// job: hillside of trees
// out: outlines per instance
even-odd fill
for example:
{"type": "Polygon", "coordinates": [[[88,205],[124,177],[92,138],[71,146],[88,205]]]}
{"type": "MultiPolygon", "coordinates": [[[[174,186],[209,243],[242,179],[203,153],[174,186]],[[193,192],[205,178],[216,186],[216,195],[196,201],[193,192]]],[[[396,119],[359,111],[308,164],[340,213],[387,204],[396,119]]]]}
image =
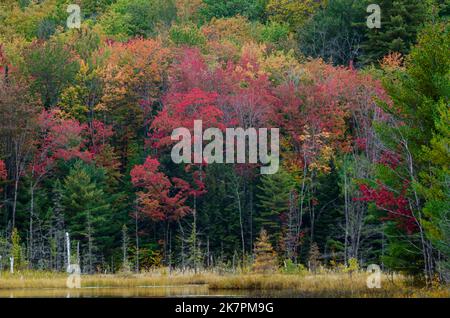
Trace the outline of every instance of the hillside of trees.
{"type": "Polygon", "coordinates": [[[285,266],[330,267],[356,262],[362,267],[377,263],[386,271],[408,273],[430,284],[431,280],[450,281],[450,149],[450,38],[448,18],[450,4],[448,0],[380,0],[381,29],[366,26],[368,0],[356,0],[2,0],[0,6],[0,268],[6,271],[13,256],[16,269],[65,271],[68,264],[66,237],[69,233],[72,259],[79,262],[83,273],[137,271],[164,266],[183,269],[218,268],[228,272],[238,268],[268,268],[285,266]],[[178,127],[193,129],[193,120],[202,119],[204,127],[280,128],[280,170],[274,175],[261,175],[258,164],[175,164],[171,159],[171,132],[178,127]],[[69,4],[80,6],[81,28],[68,28],[69,4]],[[255,263],[258,247],[268,251],[255,263]],[[276,262],[263,260],[271,254],[276,262]]]}

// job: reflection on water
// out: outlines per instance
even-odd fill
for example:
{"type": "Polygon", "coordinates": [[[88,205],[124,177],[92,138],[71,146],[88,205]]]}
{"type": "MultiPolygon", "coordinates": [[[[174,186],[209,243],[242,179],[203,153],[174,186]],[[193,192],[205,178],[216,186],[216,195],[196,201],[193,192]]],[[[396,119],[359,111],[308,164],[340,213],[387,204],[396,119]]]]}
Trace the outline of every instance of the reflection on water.
{"type": "Polygon", "coordinates": [[[138,297],[142,298],[159,297],[292,297],[292,294],[288,295],[288,291],[260,291],[238,290],[210,290],[207,285],[190,285],[188,286],[145,286],[129,288],[113,288],[103,287],[99,288],[95,287],[90,288],[70,289],[58,289],[54,288],[40,289],[0,289],[0,298],[31,298],[35,297],[50,298],[95,298],[120,297],[129,298],[138,297]]]}

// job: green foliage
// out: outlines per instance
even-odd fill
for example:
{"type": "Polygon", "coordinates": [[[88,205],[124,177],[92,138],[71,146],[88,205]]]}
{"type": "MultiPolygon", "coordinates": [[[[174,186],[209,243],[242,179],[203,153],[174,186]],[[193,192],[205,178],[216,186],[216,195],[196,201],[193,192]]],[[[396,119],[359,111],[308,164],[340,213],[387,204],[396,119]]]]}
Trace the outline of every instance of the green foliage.
{"type": "Polygon", "coordinates": [[[263,20],[266,12],[264,12],[267,0],[203,0],[204,6],[200,9],[200,13],[207,22],[213,18],[219,18],[232,17],[238,15],[246,17],[250,20],[263,20]]]}
{"type": "Polygon", "coordinates": [[[426,21],[427,7],[427,2],[420,0],[399,0],[395,1],[389,0],[382,0],[377,3],[382,8],[381,19],[381,29],[368,29],[367,34],[367,39],[362,45],[363,55],[362,59],[364,63],[376,63],[387,54],[391,52],[398,52],[404,54],[409,53],[411,45],[414,45],[418,31],[426,21]]]}
{"type": "Polygon", "coordinates": [[[72,52],[62,43],[58,41],[50,41],[42,44],[38,43],[34,43],[28,47],[24,54],[24,64],[22,67],[25,73],[34,78],[32,88],[34,92],[41,95],[41,100],[46,107],[56,106],[63,89],[67,86],[72,83],[79,66],[73,58],[72,52]]]}
{"type": "Polygon", "coordinates": [[[284,267],[282,268],[282,272],[286,274],[304,275],[305,273],[306,275],[307,271],[306,267],[302,264],[296,264],[290,259],[288,259],[284,261],[284,267]]]}
{"type": "Polygon", "coordinates": [[[277,44],[284,40],[288,38],[289,34],[289,29],[288,25],[284,23],[280,23],[271,21],[271,22],[266,23],[262,28],[260,37],[262,41],[277,44]]]}
{"type": "Polygon", "coordinates": [[[117,229],[111,221],[112,213],[110,203],[106,194],[104,182],[105,176],[103,170],[77,161],[70,170],[68,175],[64,180],[62,189],[65,218],[68,231],[73,239],[81,242],[82,251],[85,258],[90,258],[85,262],[92,262],[95,257],[95,253],[99,251],[106,252],[111,245],[113,238],[111,235],[120,231],[120,227],[117,229]]]}
{"type": "Polygon", "coordinates": [[[348,261],[348,265],[345,267],[344,272],[351,273],[359,271],[359,264],[358,260],[354,258],[350,258],[348,261]]]}
{"type": "Polygon", "coordinates": [[[115,0],[81,0],[81,4],[80,6],[82,9],[82,13],[85,18],[94,18],[100,15],[105,12],[108,7],[113,3],[117,1],[115,0]]]}
{"type": "Polygon", "coordinates": [[[411,52],[410,66],[410,73],[416,88],[416,94],[422,104],[416,109],[423,122],[430,124],[432,135],[426,134],[427,143],[423,144],[420,153],[420,161],[424,163],[420,171],[417,186],[419,193],[423,195],[425,202],[423,210],[424,218],[422,222],[427,231],[427,235],[437,250],[444,256],[440,258],[439,269],[446,280],[450,280],[450,261],[449,257],[450,229],[450,194],[448,185],[450,176],[449,164],[450,160],[449,146],[450,142],[450,110],[449,106],[450,96],[450,58],[447,52],[450,50],[449,27],[441,25],[428,28],[424,30],[419,39],[419,45],[411,52]]]}
{"type": "Polygon", "coordinates": [[[268,230],[267,231],[273,238],[272,242],[277,243],[279,239],[281,224],[281,218],[282,214],[287,212],[289,208],[289,197],[290,193],[294,188],[294,182],[292,176],[284,170],[280,168],[280,169],[276,174],[270,175],[265,175],[261,178],[261,182],[258,188],[259,192],[257,193],[259,213],[255,220],[257,223],[257,227],[262,227],[268,230]]]}
{"type": "Polygon", "coordinates": [[[174,0],[119,0],[111,5],[109,9],[102,18],[100,23],[107,35],[115,36],[119,39],[124,39],[129,37],[138,36],[148,37],[156,35],[159,28],[168,28],[173,20],[176,18],[176,8],[174,0]]]}
{"type": "MultiPolygon", "coordinates": [[[[438,250],[448,241],[448,223],[445,219],[448,203],[446,180],[448,176],[448,128],[442,128],[448,126],[448,103],[450,95],[449,77],[450,59],[448,52],[450,48],[449,25],[439,24],[425,28],[419,37],[418,45],[414,47],[406,62],[406,70],[389,72],[386,77],[385,85],[394,102],[392,106],[385,107],[397,120],[402,121],[402,125],[394,128],[383,125],[378,129],[384,143],[393,151],[397,151],[399,146],[407,147],[405,157],[406,166],[402,166],[393,171],[388,167],[380,167],[377,176],[391,188],[401,189],[404,179],[410,180],[412,186],[407,195],[414,204],[413,212],[426,231],[428,237],[438,250]]],[[[389,239],[388,253],[385,258],[387,265],[413,273],[417,273],[423,265],[422,256],[413,246],[420,243],[418,234],[400,239],[401,231],[390,224],[385,229],[389,236],[395,235],[395,239],[389,239]]],[[[441,252],[442,256],[449,250],[445,248],[441,252]]]]}
{"type": "Polygon", "coordinates": [[[21,244],[21,240],[20,235],[18,232],[17,228],[14,228],[11,235],[11,255],[14,259],[14,270],[24,269],[26,264],[24,258],[21,244]]]}
{"type": "Polygon", "coordinates": [[[302,53],[307,56],[316,57],[320,57],[327,61],[331,60],[333,63],[341,65],[348,65],[350,61],[356,60],[360,54],[360,44],[365,38],[366,27],[365,22],[366,8],[363,1],[345,0],[331,0],[324,8],[320,10],[298,31],[299,47],[302,53]]]}
{"type": "Polygon", "coordinates": [[[169,32],[169,37],[172,42],[177,46],[193,46],[201,48],[205,46],[206,42],[206,38],[197,26],[193,24],[186,24],[184,25],[173,25],[169,32]]]}
{"type": "Polygon", "coordinates": [[[267,14],[271,20],[278,22],[284,23],[288,23],[292,31],[296,31],[300,29],[304,24],[325,1],[307,0],[300,0],[296,1],[286,0],[269,0],[266,8],[267,14]]]}

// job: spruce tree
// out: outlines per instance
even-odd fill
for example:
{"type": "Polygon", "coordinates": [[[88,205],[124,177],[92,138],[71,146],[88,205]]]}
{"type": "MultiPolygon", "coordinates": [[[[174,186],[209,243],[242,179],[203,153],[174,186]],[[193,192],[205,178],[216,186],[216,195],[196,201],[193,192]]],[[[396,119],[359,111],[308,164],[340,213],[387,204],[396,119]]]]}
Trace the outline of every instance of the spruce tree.
{"type": "Polygon", "coordinates": [[[411,46],[415,43],[418,32],[426,20],[427,12],[427,5],[425,1],[421,0],[382,0],[378,3],[381,9],[381,28],[375,28],[371,29],[367,28],[367,39],[362,45],[363,55],[361,60],[365,63],[376,63],[387,54],[391,52],[398,52],[404,55],[408,54],[411,46]]]}
{"type": "MultiPolygon", "coordinates": [[[[74,165],[69,174],[65,179],[63,185],[63,199],[69,230],[73,239],[81,242],[83,258],[83,264],[86,272],[93,272],[96,261],[95,255],[104,238],[106,229],[110,221],[108,215],[110,208],[106,195],[101,183],[98,183],[94,180],[96,171],[91,170],[87,165],[79,161],[74,165]]],[[[104,173],[99,172],[104,176],[104,173]]]]}
{"type": "Polygon", "coordinates": [[[318,270],[321,264],[320,260],[321,254],[320,256],[320,251],[318,246],[317,243],[313,242],[310,247],[309,255],[308,260],[309,269],[314,273],[318,270]]]}
{"type": "Polygon", "coordinates": [[[289,213],[290,196],[291,192],[294,188],[294,182],[292,176],[281,168],[276,174],[270,175],[264,175],[261,179],[261,183],[258,187],[258,195],[257,193],[259,214],[255,219],[257,226],[265,228],[272,237],[272,243],[277,244],[281,237],[281,230],[282,222],[281,217],[283,213],[289,213]]]}
{"type": "Polygon", "coordinates": [[[255,258],[253,266],[253,270],[258,273],[268,273],[276,271],[278,267],[276,254],[269,240],[269,237],[267,233],[263,228],[261,231],[254,248],[255,258]]]}

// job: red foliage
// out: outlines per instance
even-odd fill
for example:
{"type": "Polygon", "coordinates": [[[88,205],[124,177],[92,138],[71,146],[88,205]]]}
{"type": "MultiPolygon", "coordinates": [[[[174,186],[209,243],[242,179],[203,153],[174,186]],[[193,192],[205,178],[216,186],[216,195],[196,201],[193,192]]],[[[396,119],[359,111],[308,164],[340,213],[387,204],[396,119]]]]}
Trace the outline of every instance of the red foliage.
{"type": "Polygon", "coordinates": [[[386,166],[392,168],[390,169],[395,169],[400,165],[401,157],[397,154],[391,151],[384,151],[381,153],[381,157],[378,161],[378,163],[386,166]]]}
{"type": "Polygon", "coordinates": [[[96,154],[100,153],[105,144],[106,144],[113,135],[113,131],[112,127],[101,122],[97,120],[93,120],[91,124],[87,127],[86,132],[91,142],[91,144],[89,148],[92,153],[96,154]]]}
{"type": "MultiPolygon", "coordinates": [[[[0,160],[0,182],[5,181],[7,178],[7,172],[6,167],[4,161],[0,160]]],[[[3,189],[0,186],[0,193],[1,193],[3,189]]],[[[2,206],[1,202],[0,204],[0,208],[2,206]]]]}
{"type": "Polygon", "coordinates": [[[37,150],[33,157],[30,168],[34,177],[38,179],[44,175],[53,168],[55,162],[59,159],[66,160],[70,160],[74,158],[78,158],[85,161],[89,161],[93,158],[93,154],[85,149],[86,140],[83,136],[87,129],[87,125],[81,124],[77,121],[73,119],[63,119],[58,116],[58,110],[55,109],[51,111],[43,111],[38,118],[38,122],[40,130],[40,137],[34,141],[37,150]]]}
{"type": "Polygon", "coordinates": [[[187,93],[188,92],[195,88],[200,88],[206,91],[214,91],[213,78],[212,72],[209,70],[205,60],[199,49],[195,48],[184,48],[178,55],[177,59],[170,70],[170,74],[171,92],[187,93]]]}
{"type": "MultiPolygon", "coordinates": [[[[0,181],[5,181],[7,178],[7,173],[6,166],[4,162],[5,161],[0,160],[0,181]]],[[[1,192],[1,188],[0,190],[1,192]]]]}
{"type": "Polygon", "coordinates": [[[384,220],[392,220],[397,222],[398,226],[403,229],[409,234],[414,233],[417,229],[417,221],[409,207],[408,199],[406,198],[405,193],[408,185],[405,185],[401,193],[397,196],[390,190],[386,186],[379,183],[377,189],[371,188],[366,185],[361,185],[360,190],[362,193],[362,197],[354,199],[356,200],[366,202],[374,202],[378,209],[383,210],[387,212],[387,216],[381,219],[384,220]]]}
{"type": "Polygon", "coordinates": [[[237,125],[241,127],[262,127],[268,122],[271,106],[278,102],[272,91],[269,79],[266,73],[262,72],[257,61],[257,57],[250,53],[242,55],[241,59],[236,64],[231,61],[226,64],[219,63],[213,68],[209,67],[204,58],[198,49],[183,49],[179,55],[178,62],[173,65],[171,69],[171,89],[169,94],[178,93],[187,93],[196,88],[217,94],[217,106],[223,113],[223,123],[230,127],[237,125]]]}
{"type": "Polygon", "coordinates": [[[325,146],[335,152],[364,151],[368,154],[373,144],[373,138],[372,123],[374,119],[381,119],[382,111],[376,106],[375,97],[386,99],[380,84],[368,76],[362,75],[352,68],[334,67],[319,61],[312,61],[305,64],[308,80],[303,80],[298,83],[288,82],[276,88],[276,93],[281,102],[275,105],[271,118],[283,130],[297,158],[289,158],[303,167],[316,161],[325,146]]]}
{"type": "Polygon", "coordinates": [[[174,221],[180,219],[191,211],[185,203],[189,195],[191,190],[187,183],[182,180],[173,178],[172,182],[164,173],[159,171],[160,163],[155,159],[148,157],[144,164],[135,166],[131,172],[132,183],[136,187],[142,188],[142,191],[137,192],[140,209],[142,213],[157,221],[174,221]]]}
{"type": "Polygon", "coordinates": [[[152,126],[154,131],[151,136],[154,142],[153,146],[160,148],[171,144],[171,134],[173,130],[180,127],[184,127],[190,130],[193,138],[194,120],[203,120],[203,130],[212,127],[216,127],[220,129],[225,127],[221,123],[221,119],[223,115],[222,111],[217,108],[217,94],[211,93],[207,93],[197,88],[195,88],[187,93],[176,93],[166,96],[164,100],[165,104],[164,108],[153,121],[152,126]]]}

